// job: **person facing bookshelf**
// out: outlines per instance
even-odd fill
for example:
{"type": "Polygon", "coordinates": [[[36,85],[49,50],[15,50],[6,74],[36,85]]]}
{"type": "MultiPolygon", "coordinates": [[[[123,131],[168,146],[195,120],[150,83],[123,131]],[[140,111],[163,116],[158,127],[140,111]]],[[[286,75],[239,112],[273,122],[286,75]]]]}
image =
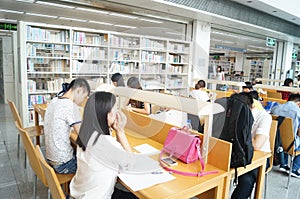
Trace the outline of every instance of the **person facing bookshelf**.
{"type": "Polygon", "coordinates": [[[77,162],[75,154],[72,146],[70,140],[70,133],[72,129],[78,134],[79,130],[80,130],[81,116],[79,107],[85,99],[86,99],[90,92],[90,87],[88,83],[85,79],[79,78],[74,80],[69,84],[64,86],[68,87],[63,95],[53,98],[48,106],[45,114],[44,123],[45,142],[46,150],[46,157],[48,162],[54,169],[58,173],[75,173],[77,168],[77,162]]]}
{"type": "MultiPolygon", "coordinates": [[[[150,105],[149,103],[137,101],[138,100],[129,99],[129,104],[128,102],[127,109],[129,110],[143,114],[149,115],[150,113],[150,105]]],[[[139,82],[138,78],[134,77],[130,77],[127,81],[127,85],[129,88],[133,88],[142,90],[142,88],[139,82]]]]}
{"type": "Polygon", "coordinates": [[[120,73],[115,73],[111,76],[111,80],[114,86],[119,87],[119,86],[124,87],[125,87],[125,85],[123,77],[120,73]]]}

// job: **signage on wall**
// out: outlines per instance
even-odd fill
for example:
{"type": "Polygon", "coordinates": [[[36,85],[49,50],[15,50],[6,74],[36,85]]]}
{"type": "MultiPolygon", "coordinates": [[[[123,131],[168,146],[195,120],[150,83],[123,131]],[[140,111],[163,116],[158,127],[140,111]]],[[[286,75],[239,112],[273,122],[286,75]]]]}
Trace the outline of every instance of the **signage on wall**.
{"type": "Polygon", "coordinates": [[[215,48],[219,49],[228,50],[240,52],[244,52],[245,54],[246,50],[247,49],[234,47],[219,45],[215,45],[215,48]]]}
{"type": "Polygon", "coordinates": [[[0,29],[2,30],[6,30],[17,31],[17,24],[6,23],[0,22],[0,29]]]}
{"type": "Polygon", "coordinates": [[[266,39],[266,46],[271,47],[275,47],[276,45],[276,39],[268,37],[266,39]]]}

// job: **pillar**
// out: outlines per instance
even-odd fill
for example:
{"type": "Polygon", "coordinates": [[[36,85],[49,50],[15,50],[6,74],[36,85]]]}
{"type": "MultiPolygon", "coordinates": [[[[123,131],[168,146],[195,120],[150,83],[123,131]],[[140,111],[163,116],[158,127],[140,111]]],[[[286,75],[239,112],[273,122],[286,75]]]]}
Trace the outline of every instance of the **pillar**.
{"type": "MultiPolygon", "coordinates": [[[[192,56],[192,70],[191,77],[193,83],[197,80],[202,79],[207,79],[209,74],[208,71],[209,61],[210,39],[211,27],[210,23],[209,23],[196,20],[193,23],[193,34],[192,41],[193,45],[192,56]]],[[[192,87],[195,85],[191,85],[192,87]]]]}

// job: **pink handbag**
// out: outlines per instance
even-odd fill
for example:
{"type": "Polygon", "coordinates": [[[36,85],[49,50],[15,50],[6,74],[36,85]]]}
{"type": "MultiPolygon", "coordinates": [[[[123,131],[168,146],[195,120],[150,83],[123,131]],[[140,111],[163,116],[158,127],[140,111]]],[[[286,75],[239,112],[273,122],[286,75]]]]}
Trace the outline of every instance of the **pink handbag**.
{"type": "Polygon", "coordinates": [[[171,156],[175,157],[181,160],[186,163],[190,163],[195,161],[198,160],[200,152],[199,150],[201,141],[199,137],[193,134],[189,133],[186,127],[181,128],[183,129],[178,129],[174,127],[172,127],[169,131],[166,139],[164,143],[164,147],[163,151],[167,153],[171,156]]]}
{"type": "Polygon", "coordinates": [[[177,129],[179,128],[172,127],[169,131],[166,139],[164,143],[164,147],[160,155],[160,163],[163,168],[168,171],[182,175],[189,176],[205,176],[203,175],[218,173],[218,171],[214,171],[204,172],[204,167],[205,165],[200,152],[200,146],[201,142],[200,137],[194,134],[190,134],[186,126],[181,129],[177,129]],[[172,169],[168,167],[161,161],[162,155],[163,153],[167,153],[171,156],[169,157],[174,157],[179,159],[186,163],[190,163],[195,161],[199,159],[201,166],[201,171],[196,173],[179,171],[179,170],[172,169]]]}

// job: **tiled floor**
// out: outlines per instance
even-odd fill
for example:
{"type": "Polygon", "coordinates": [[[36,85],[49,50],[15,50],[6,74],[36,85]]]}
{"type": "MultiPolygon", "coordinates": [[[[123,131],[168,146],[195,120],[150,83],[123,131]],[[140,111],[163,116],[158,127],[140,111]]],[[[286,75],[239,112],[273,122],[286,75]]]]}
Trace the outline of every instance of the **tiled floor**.
{"type": "MultiPolygon", "coordinates": [[[[8,106],[6,105],[0,104],[0,199],[21,199],[19,198],[27,199],[33,197],[33,174],[30,166],[27,162],[27,169],[24,169],[24,151],[21,145],[20,156],[18,159],[17,155],[17,132],[15,128],[12,116],[8,106]]],[[[278,168],[273,168],[268,177],[268,182],[267,199],[300,199],[300,179],[292,178],[290,184],[289,191],[285,188],[287,181],[287,174],[284,174],[279,171],[278,168]]],[[[37,190],[37,198],[47,198],[47,188],[44,187],[42,183],[38,181],[37,190]]]]}

